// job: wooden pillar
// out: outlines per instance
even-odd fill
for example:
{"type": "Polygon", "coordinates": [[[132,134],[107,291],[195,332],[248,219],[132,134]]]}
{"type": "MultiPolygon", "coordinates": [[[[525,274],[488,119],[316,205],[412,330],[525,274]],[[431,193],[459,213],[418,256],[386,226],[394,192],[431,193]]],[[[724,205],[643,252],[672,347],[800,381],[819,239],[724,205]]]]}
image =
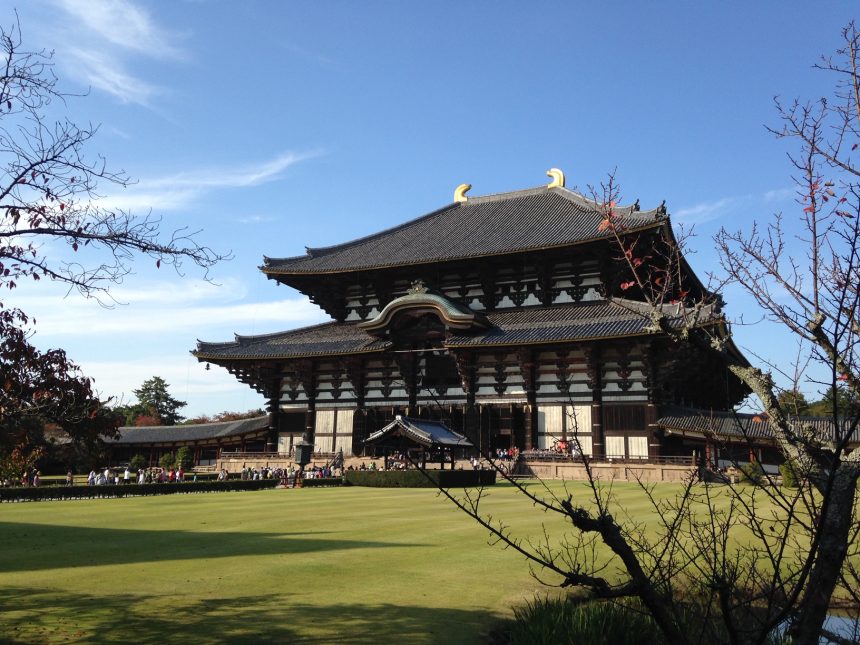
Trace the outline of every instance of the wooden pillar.
{"type": "Polygon", "coordinates": [[[644,350],[642,358],[646,380],[646,388],[648,399],[648,404],[646,410],[646,421],[648,433],[648,453],[649,459],[658,460],[662,455],[662,435],[658,433],[656,423],[659,417],[659,412],[657,404],[656,384],[657,378],[655,352],[654,347],[649,343],[644,350]]]}
{"type": "Polygon", "coordinates": [[[297,366],[298,376],[307,397],[307,408],[305,418],[305,431],[303,434],[303,440],[308,443],[315,444],[315,410],[317,382],[314,363],[309,360],[304,360],[297,366]]]}
{"type": "Polygon", "coordinates": [[[602,400],[603,378],[604,371],[602,361],[602,351],[598,345],[592,345],[586,349],[588,386],[592,393],[591,415],[592,421],[592,457],[596,460],[601,460],[605,458],[605,437],[603,425],[603,405],[602,400]]]}
{"type": "Polygon", "coordinates": [[[364,455],[364,441],[367,435],[367,411],[365,407],[365,399],[367,388],[365,368],[365,362],[361,359],[351,359],[344,362],[345,372],[353,390],[356,402],[356,409],[353,416],[352,437],[352,455],[364,455]]]}
{"type": "Polygon", "coordinates": [[[277,448],[280,412],[281,382],[280,377],[271,378],[268,388],[268,425],[265,451],[269,453],[275,452],[277,448]]]}
{"type": "Polygon", "coordinates": [[[466,396],[466,404],[463,411],[463,433],[480,451],[480,428],[475,400],[477,365],[474,354],[467,352],[455,352],[454,356],[461,382],[461,386],[466,396]]]}
{"type": "Polygon", "coordinates": [[[524,411],[524,435],[522,444],[525,451],[535,448],[538,423],[537,419],[538,409],[536,398],[537,382],[537,363],[534,350],[530,348],[521,348],[517,353],[527,401],[524,411]]]}
{"type": "Polygon", "coordinates": [[[655,404],[649,403],[646,407],[646,426],[648,433],[648,457],[655,460],[661,457],[662,442],[656,424],[658,417],[658,409],[655,404]]]}

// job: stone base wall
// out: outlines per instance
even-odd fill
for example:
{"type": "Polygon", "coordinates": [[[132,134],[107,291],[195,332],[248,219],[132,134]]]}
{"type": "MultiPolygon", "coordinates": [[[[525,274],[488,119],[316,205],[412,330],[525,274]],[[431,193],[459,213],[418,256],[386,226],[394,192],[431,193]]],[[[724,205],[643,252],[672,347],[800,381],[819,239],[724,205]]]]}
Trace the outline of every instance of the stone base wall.
{"type": "MultiPolygon", "coordinates": [[[[606,462],[591,462],[591,469],[596,479],[604,481],[614,481],[671,482],[678,483],[686,481],[697,469],[688,465],[612,463],[606,462]]],[[[532,461],[518,463],[515,474],[522,476],[549,479],[587,481],[586,469],[581,463],[571,462],[541,462],[532,461]]],[[[227,458],[218,460],[217,469],[226,468],[229,473],[237,473],[248,467],[259,469],[264,467],[288,469],[296,464],[292,458],[269,457],[260,459],[246,458],[233,459],[227,458]]],[[[383,458],[346,457],[345,468],[351,465],[358,470],[363,462],[366,468],[374,461],[379,468],[383,463],[383,458]]],[[[468,461],[457,460],[453,468],[468,470],[472,468],[468,461]]],[[[307,469],[317,466],[322,467],[329,461],[325,459],[317,459],[308,464],[307,469]]],[[[439,468],[438,463],[428,463],[428,468],[439,468]]],[[[450,469],[450,464],[446,464],[445,469],[450,469]]]]}
{"type": "MultiPolygon", "coordinates": [[[[696,468],[691,466],[677,465],[645,464],[618,464],[598,462],[592,462],[590,466],[595,479],[605,481],[613,480],[618,481],[667,482],[683,482],[696,472],[696,468]]],[[[549,462],[531,462],[519,464],[516,473],[521,475],[546,479],[587,480],[587,474],[583,464],[571,462],[549,462]]]]}

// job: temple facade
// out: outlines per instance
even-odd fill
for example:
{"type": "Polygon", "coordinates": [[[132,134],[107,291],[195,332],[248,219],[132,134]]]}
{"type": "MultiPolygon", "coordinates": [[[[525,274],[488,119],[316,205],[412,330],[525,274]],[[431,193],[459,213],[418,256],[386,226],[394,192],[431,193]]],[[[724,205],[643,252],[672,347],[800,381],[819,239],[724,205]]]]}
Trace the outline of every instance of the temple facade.
{"type": "MultiPolygon", "coordinates": [[[[677,343],[657,328],[638,288],[631,288],[629,267],[602,205],[564,187],[564,174],[553,168],[550,183],[537,188],[480,197],[467,196],[468,185],[458,186],[452,203],[397,227],[337,246],[307,249],[305,256],[263,259],[263,275],[306,295],[332,317],[330,323],[259,336],[238,335],[230,342],[199,342],[193,353],[198,360],[223,367],[269,399],[268,449],[287,454],[303,436],[320,452],[363,453],[365,439],[400,415],[442,421],[483,450],[548,448],[574,437],[583,452],[596,458],[643,459],[691,453],[683,434],[667,432],[657,423],[664,409],[728,410],[748,393],[744,386],[729,372],[719,354],[698,348],[697,343],[677,343]]],[[[698,303],[695,324],[712,335],[725,327],[720,298],[708,293],[682,257],[678,264],[677,294],[664,294],[660,312],[669,325],[689,320],[691,303],[698,303]]],[[[613,208],[613,216],[624,220],[623,239],[634,240],[637,248],[655,249],[649,260],[657,265],[675,245],[666,207],[642,211],[637,204],[613,208]]],[[[740,356],[729,339],[725,349],[740,356]]]]}

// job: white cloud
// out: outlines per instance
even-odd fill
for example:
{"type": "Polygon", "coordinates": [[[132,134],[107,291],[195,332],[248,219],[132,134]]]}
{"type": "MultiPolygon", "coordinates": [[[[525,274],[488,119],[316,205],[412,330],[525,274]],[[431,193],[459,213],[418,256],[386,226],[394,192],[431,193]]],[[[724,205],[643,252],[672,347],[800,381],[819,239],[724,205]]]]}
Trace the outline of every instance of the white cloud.
{"type": "Polygon", "coordinates": [[[162,355],[114,361],[83,360],[78,362],[86,375],[94,379],[94,387],[103,398],[113,397],[112,404],[127,404],[136,400],[133,392],[146,380],[156,375],[165,379],[172,395],[181,400],[189,401],[189,407],[180,411],[186,416],[193,416],[204,413],[210,414],[225,410],[243,410],[262,406],[262,397],[225,370],[214,367],[209,371],[191,355],[162,355]]]}
{"type": "Polygon", "coordinates": [[[754,216],[760,214],[763,208],[770,204],[787,200],[796,196],[796,188],[786,187],[767,191],[756,195],[731,196],[708,202],[704,202],[672,212],[673,219],[688,224],[698,224],[722,218],[733,214],[744,208],[754,216]]]}
{"type": "Polygon", "coordinates": [[[171,35],[154,23],[146,11],[127,0],[57,0],[57,4],[71,17],[79,22],[95,35],[120,49],[132,50],[148,57],[160,58],[181,56],[183,52],[170,42],[171,35]]]}
{"type": "Polygon", "coordinates": [[[690,207],[680,209],[672,213],[673,218],[688,224],[698,224],[720,218],[749,199],[746,197],[727,197],[711,202],[703,202],[690,207]]]}
{"type": "Polygon", "coordinates": [[[274,216],[262,215],[251,215],[247,216],[239,217],[236,221],[242,224],[254,224],[265,223],[273,221],[276,219],[274,216]]]}
{"type": "Polygon", "coordinates": [[[142,105],[149,105],[152,98],[161,91],[153,85],[126,72],[111,53],[74,48],[66,53],[76,61],[77,72],[88,85],[108,93],[125,103],[134,103],[142,105]]]}
{"type": "Polygon", "coordinates": [[[134,210],[177,210],[188,207],[209,191],[227,188],[246,188],[277,180],[293,165],[321,155],[320,151],[308,152],[285,152],[271,159],[254,164],[248,164],[228,167],[201,169],[148,179],[144,179],[126,189],[98,200],[96,204],[101,207],[134,210]]]}
{"type": "Polygon", "coordinates": [[[122,102],[150,106],[154,97],[165,90],[133,74],[129,69],[135,59],[178,59],[184,57],[184,53],[174,42],[177,36],[158,25],[145,10],[129,0],[55,0],[55,4],[63,13],[60,23],[53,26],[53,42],[63,49],[60,59],[65,62],[69,73],[96,89],[108,93],[122,102]],[[63,46],[70,33],[74,33],[74,46],[67,48],[63,46]]]}
{"type": "MultiPolygon", "coordinates": [[[[182,285],[175,285],[172,293],[161,299],[158,290],[127,299],[128,304],[106,309],[91,300],[73,297],[58,302],[56,298],[41,297],[25,299],[16,303],[37,320],[36,331],[38,338],[43,341],[48,337],[99,337],[116,336],[122,338],[137,336],[167,336],[185,334],[197,334],[215,328],[221,335],[233,330],[263,329],[270,331],[325,321],[329,318],[306,298],[284,299],[271,302],[245,302],[221,303],[208,298],[205,305],[182,285]]],[[[232,340],[231,336],[210,340],[232,340]]],[[[115,293],[115,297],[120,298],[122,294],[115,293]]]]}
{"type": "Polygon", "coordinates": [[[796,197],[797,193],[797,188],[784,188],[767,191],[764,195],[765,202],[777,202],[796,197]]]}

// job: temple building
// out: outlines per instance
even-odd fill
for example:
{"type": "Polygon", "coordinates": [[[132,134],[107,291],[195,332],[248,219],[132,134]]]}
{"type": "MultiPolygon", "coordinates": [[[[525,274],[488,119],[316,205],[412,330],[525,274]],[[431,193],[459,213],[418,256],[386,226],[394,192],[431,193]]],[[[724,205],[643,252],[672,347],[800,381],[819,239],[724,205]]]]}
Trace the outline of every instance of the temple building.
{"type": "MultiPolygon", "coordinates": [[[[193,353],[200,361],[220,366],[268,398],[270,417],[266,442],[270,451],[286,453],[304,436],[321,452],[363,453],[366,438],[400,416],[441,421],[483,450],[547,448],[575,437],[583,452],[596,458],[649,459],[664,456],[690,456],[701,440],[657,424],[664,412],[683,409],[727,411],[749,392],[728,370],[720,355],[691,343],[676,343],[656,325],[639,287],[633,284],[623,250],[601,204],[566,188],[562,171],[550,170],[551,183],[536,188],[477,197],[467,195],[469,185],[458,186],[452,203],[388,230],[334,246],[310,249],[299,257],[264,258],[263,275],[305,294],[333,318],[328,323],[266,335],[240,336],[229,342],[199,342],[193,353]]],[[[676,293],[663,294],[662,314],[669,325],[680,325],[696,302],[696,326],[726,337],[726,350],[743,359],[727,336],[721,298],[709,294],[683,258],[679,258],[676,293]]],[[[676,246],[665,206],[642,211],[637,204],[613,207],[613,216],[625,223],[620,236],[640,249],[653,249],[647,260],[658,267],[676,246]]]]}

